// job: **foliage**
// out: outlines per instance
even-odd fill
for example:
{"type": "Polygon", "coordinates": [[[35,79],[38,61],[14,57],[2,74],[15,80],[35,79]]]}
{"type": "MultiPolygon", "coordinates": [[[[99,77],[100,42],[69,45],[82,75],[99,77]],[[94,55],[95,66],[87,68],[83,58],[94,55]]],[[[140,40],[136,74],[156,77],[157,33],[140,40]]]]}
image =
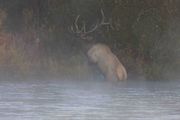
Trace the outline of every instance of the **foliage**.
{"type": "Polygon", "coordinates": [[[61,74],[66,76],[76,74],[86,75],[90,72],[92,72],[85,61],[87,61],[84,55],[84,48],[90,43],[81,39],[75,34],[72,33],[69,29],[78,15],[80,15],[78,25],[82,26],[85,21],[87,29],[91,29],[93,25],[100,22],[102,17],[101,10],[104,10],[105,19],[106,21],[110,20],[112,27],[103,26],[99,28],[94,32],[89,35],[93,37],[93,39],[90,44],[100,42],[105,43],[110,46],[113,51],[127,67],[129,73],[144,75],[147,79],[153,79],[172,78],[172,75],[168,76],[166,75],[180,71],[179,54],[180,39],[179,34],[180,29],[179,22],[180,16],[179,1],[174,0],[0,0],[0,44],[0,66],[6,66],[12,65],[7,69],[20,71],[24,74],[32,74],[49,73],[54,75],[61,74]],[[5,37],[3,36],[13,36],[11,37],[5,37]]]}

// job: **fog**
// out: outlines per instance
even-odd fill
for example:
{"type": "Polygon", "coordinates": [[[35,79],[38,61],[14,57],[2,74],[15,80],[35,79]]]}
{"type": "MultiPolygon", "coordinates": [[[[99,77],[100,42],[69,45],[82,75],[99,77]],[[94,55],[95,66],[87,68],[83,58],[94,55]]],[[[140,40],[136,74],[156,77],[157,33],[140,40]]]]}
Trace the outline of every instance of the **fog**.
{"type": "Polygon", "coordinates": [[[5,120],[60,120],[89,120],[95,119],[100,120],[120,120],[179,120],[180,106],[180,43],[180,1],[176,0],[93,0],[0,0],[0,100],[0,119],[5,120]],[[106,47],[98,47],[90,54],[89,50],[98,44],[104,45],[106,47]],[[127,71],[127,79],[123,80],[125,77],[127,71]]]}
{"type": "Polygon", "coordinates": [[[107,45],[112,51],[112,52],[120,61],[125,67],[131,80],[136,76],[146,79],[156,80],[167,79],[179,79],[180,64],[179,61],[179,32],[180,28],[179,23],[180,16],[179,7],[179,1],[146,0],[140,1],[128,1],[114,0],[106,1],[102,0],[98,1],[92,0],[79,0],[75,1],[73,0],[67,1],[63,0],[59,1],[39,0],[34,0],[30,1],[26,0],[19,1],[9,0],[0,0],[0,53],[1,57],[0,62],[1,67],[0,72],[2,78],[11,77],[11,78],[18,77],[26,78],[37,77],[73,78],[86,79],[90,77],[102,75],[99,71],[95,64],[91,63],[87,55],[88,50],[94,45],[98,43],[107,45]]]}
{"type": "Polygon", "coordinates": [[[21,119],[32,120],[49,119],[53,120],[60,119],[81,120],[86,119],[110,119],[117,120],[122,119],[135,120],[133,119],[142,120],[157,120],[161,119],[166,120],[178,120],[180,117],[179,113],[180,111],[179,107],[180,103],[179,101],[180,97],[179,91],[180,89],[179,81],[147,81],[141,80],[122,82],[114,84],[108,82],[97,80],[86,81],[72,80],[32,80],[28,81],[15,81],[11,82],[7,81],[0,82],[0,91],[1,89],[0,97],[0,118],[4,120],[8,120],[12,119],[17,120],[21,119]]]}

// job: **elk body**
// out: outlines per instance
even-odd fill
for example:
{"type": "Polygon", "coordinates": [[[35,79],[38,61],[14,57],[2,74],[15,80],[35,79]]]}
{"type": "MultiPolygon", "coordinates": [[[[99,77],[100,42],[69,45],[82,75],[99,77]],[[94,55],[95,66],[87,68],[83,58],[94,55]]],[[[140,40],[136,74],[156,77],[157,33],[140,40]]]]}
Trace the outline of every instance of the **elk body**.
{"type": "Polygon", "coordinates": [[[97,65],[107,80],[114,80],[112,81],[117,80],[115,81],[120,80],[126,80],[127,78],[127,73],[125,68],[115,55],[113,54],[109,47],[103,44],[96,44],[92,46],[88,51],[88,53],[87,53],[90,60],[91,61],[96,64],[97,64],[97,65]]]}
{"type": "MultiPolygon", "coordinates": [[[[112,53],[112,52],[108,46],[104,44],[98,43],[94,44],[89,46],[86,52],[86,53],[90,61],[97,65],[107,80],[113,80],[111,81],[118,80],[126,80],[127,78],[127,73],[125,68],[114,53],[112,53]]],[[[74,33],[78,34],[82,40],[89,41],[93,40],[92,39],[92,37],[87,37],[87,34],[94,32],[98,27],[105,25],[107,26],[107,25],[111,28],[113,28],[112,24],[108,22],[105,22],[105,19],[103,11],[101,9],[102,18],[101,22],[98,24],[97,24],[91,29],[87,31],[86,28],[85,21],[81,26],[83,27],[79,28],[78,24],[78,20],[80,16],[80,15],[77,16],[75,20],[74,27],[72,26],[71,25],[70,30],[74,33]]]]}

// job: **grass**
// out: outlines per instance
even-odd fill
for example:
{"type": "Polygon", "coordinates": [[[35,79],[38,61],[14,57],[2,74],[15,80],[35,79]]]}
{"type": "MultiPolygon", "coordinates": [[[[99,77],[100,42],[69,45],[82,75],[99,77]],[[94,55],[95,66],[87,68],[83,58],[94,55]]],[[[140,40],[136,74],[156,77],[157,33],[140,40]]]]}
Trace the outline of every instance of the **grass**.
{"type": "Polygon", "coordinates": [[[4,75],[11,77],[17,76],[22,78],[33,77],[43,77],[48,76],[58,78],[67,78],[84,79],[88,76],[90,76],[90,74],[88,73],[92,72],[92,71],[85,62],[85,61],[81,55],[75,55],[69,58],[68,60],[64,59],[59,60],[51,56],[45,57],[38,57],[35,59],[32,58],[36,56],[35,55],[31,55],[31,56],[27,54],[26,50],[23,50],[24,47],[20,47],[15,45],[9,44],[10,45],[4,44],[0,46],[0,64],[1,68],[0,68],[4,75]]]}

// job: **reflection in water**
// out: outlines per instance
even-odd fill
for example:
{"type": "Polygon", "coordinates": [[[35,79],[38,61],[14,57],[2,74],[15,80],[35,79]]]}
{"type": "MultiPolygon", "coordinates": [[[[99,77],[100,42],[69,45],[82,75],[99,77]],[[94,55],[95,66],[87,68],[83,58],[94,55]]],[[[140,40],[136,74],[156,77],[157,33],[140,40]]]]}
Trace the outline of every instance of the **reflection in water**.
{"type": "Polygon", "coordinates": [[[108,83],[97,81],[70,81],[52,80],[47,81],[34,81],[14,82],[0,81],[0,119],[5,120],[71,120],[78,120],[80,119],[85,120],[89,119],[90,120],[98,119],[117,120],[121,119],[124,120],[180,120],[180,81],[160,81],[162,82],[153,81],[149,82],[145,81],[139,81],[114,84],[115,83],[108,83]]]}

